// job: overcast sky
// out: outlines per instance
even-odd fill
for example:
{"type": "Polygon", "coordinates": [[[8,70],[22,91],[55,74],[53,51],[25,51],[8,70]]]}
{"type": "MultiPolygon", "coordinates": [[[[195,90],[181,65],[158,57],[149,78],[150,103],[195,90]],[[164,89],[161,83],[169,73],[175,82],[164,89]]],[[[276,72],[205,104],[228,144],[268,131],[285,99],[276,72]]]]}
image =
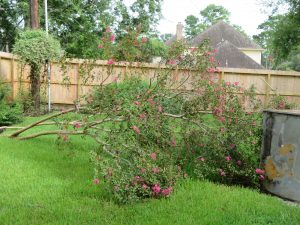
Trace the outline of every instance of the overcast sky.
{"type": "MultiPolygon", "coordinates": [[[[257,29],[258,25],[265,21],[268,16],[261,12],[262,5],[260,5],[258,0],[164,0],[162,7],[162,11],[163,17],[159,23],[158,30],[162,33],[175,33],[177,23],[180,22],[184,23],[185,18],[189,15],[199,16],[199,12],[204,9],[207,5],[212,4],[221,5],[228,9],[231,13],[230,21],[234,24],[240,25],[244,29],[248,35],[253,35],[259,33],[257,29]]],[[[132,2],[135,0],[125,0],[125,2],[132,2]]]]}

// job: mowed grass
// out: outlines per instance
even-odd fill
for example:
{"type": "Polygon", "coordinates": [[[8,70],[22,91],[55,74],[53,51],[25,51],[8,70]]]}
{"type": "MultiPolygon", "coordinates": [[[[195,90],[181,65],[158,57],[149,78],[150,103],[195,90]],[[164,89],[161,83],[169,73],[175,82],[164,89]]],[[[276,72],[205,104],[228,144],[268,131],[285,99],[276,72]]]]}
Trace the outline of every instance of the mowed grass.
{"type": "MultiPolygon", "coordinates": [[[[142,203],[120,206],[115,204],[105,189],[103,183],[97,186],[92,183],[93,177],[93,168],[89,160],[89,153],[94,147],[93,140],[72,137],[70,142],[57,145],[55,136],[46,136],[24,141],[15,140],[5,137],[6,133],[0,139],[0,225],[5,224],[114,224],[120,225],[125,224],[194,224],[241,224],[245,225],[262,224],[274,224],[283,225],[300,224],[300,207],[288,204],[277,198],[261,194],[256,191],[243,188],[223,186],[207,182],[188,180],[178,183],[174,194],[169,199],[151,200],[142,203]]],[[[37,120],[32,118],[27,120],[24,124],[37,120]]],[[[39,126],[38,130],[47,129],[39,126]]]]}

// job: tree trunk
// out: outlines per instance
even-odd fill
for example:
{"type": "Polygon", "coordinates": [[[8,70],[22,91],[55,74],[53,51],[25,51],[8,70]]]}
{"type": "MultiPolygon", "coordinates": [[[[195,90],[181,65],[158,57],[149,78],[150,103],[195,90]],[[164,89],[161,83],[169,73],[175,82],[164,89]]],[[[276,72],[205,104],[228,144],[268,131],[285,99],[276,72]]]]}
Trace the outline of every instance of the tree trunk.
{"type": "MultiPolygon", "coordinates": [[[[34,112],[35,116],[40,114],[40,88],[41,84],[40,77],[40,70],[39,66],[35,64],[31,64],[30,83],[30,87],[32,102],[33,102],[34,112]]],[[[29,0],[30,4],[30,23],[31,29],[39,29],[39,18],[38,11],[39,7],[38,4],[38,0],[29,0]]]]}
{"type": "Polygon", "coordinates": [[[39,21],[38,8],[39,10],[38,0],[30,0],[30,20],[31,28],[34,29],[39,29],[39,21]]]}
{"type": "Polygon", "coordinates": [[[40,68],[35,64],[31,64],[30,81],[31,88],[30,86],[31,97],[33,102],[34,112],[35,115],[39,115],[40,113],[40,89],[41,85],[40,76],[40,68]]]}

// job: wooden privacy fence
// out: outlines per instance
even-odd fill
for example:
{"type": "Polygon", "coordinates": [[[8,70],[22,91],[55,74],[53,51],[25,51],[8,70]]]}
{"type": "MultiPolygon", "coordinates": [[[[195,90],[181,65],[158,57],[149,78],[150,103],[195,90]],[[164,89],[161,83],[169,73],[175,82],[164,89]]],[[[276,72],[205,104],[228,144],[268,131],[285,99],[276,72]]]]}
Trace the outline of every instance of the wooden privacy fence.
{"type": "MultiPolygon", "coordinates": [[[[86,64],[85,60],[77,59],[72,59],[63,64],[56,62],[51,63],[51,100],[53,104],[73,104],[80,99],[80,96],[87,93],[95,86],[105,80],[105,83],[113,82],[116,77],[121,74],[135,73],[140,74],[146,79],[153,77],[158,68],[163,68],[163,66],[156,64],[141,64],[135,63],[130,65],[125,63],[119,63],[115,65],[112,76],[106,78],[108,66],[106,61],[97,60],[90,64],[86,64]],[[84,82],[85,77],[81,75],[84,69],[83,73],[88,73],[95,78],[84,82]],[[65,78],[68,78],[68,85],[66,85],[65,78]]],[[[214,74],[215,78],[227,82],[238,82],[242,87],[247,88],[253,85],[256,87],[257,93],[263,102],[267,100],[276,93],[288,97],[290,101],[300,105],[300,73],[291,71],[256,70],[252,69],[224,68],[219,68],[220,72],[214,74]]],[[[29,82],[28,77],[29,73],[29,69],[25,68],[21,74],[21,68],[16,57],[9,53],[0,52],[0,76],[2,81],[11,85],[12,89],[13,97],[16,98],[20,85],[20,77],[23,85],[28,86],[29,82]]],[[[179,80],[186,76],[187,71],[182,69],[172,69],[171,73],[173,80],[179,80]]]]}

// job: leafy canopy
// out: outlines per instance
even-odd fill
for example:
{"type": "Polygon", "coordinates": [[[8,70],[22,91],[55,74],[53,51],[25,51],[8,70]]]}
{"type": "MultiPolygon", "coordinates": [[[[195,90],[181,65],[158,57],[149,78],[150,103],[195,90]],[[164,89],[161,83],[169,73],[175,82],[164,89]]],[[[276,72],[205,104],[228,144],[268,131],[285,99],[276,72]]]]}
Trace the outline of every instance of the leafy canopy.
{"type": "MultiPolygon", "coordinates": [[[[197,35],[202,32],[209,27],[220,21],[224,21],[228,23],[230,23],[230,22],[229,18],[231,13],[224,7],[213,4],[209,4],[204,10],[200,11],[200,18],[196,17],[197,16],[191,15],[187,16],[185,20],[185,33],[188,39],[192,39],[193,38],[197,35]]],[[[241,27],[237,25],[232,25],[241,33],[247,36],[246,34],[241,27]]]]}
{"type": "Polygon", "coordinates": [[[14,46],[13,50],[15,54],[19,55],[24,63],[32,64],[38,66],[45,64],[47,60],[54,60],[59,58],[61,54],[61,50],[59,42],[50,35],[47,35],[44,31],[40,30],[27,30],[20,33],[18,38],[14,46]]]}

